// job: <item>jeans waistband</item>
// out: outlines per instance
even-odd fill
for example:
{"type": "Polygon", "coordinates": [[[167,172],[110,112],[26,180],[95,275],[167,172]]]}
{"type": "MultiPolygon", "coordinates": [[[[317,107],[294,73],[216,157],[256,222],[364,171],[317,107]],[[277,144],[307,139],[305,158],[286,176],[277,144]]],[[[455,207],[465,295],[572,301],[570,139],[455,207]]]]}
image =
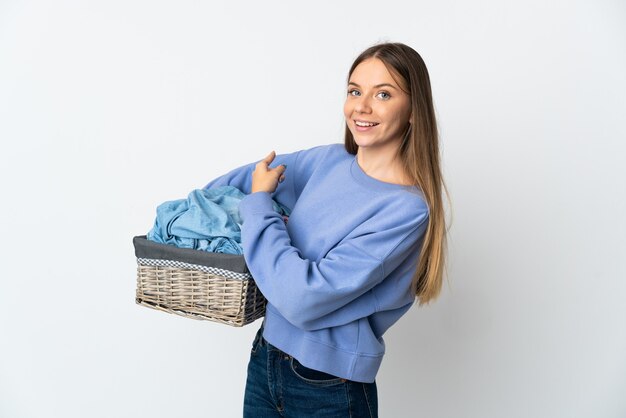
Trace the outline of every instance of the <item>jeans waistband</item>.
{"type": "Polygon", "coordinates": [[[264,320],[261,326],[258,331],[259,335],[259,344],[261,347],[266,346],[269,352],[270,350],[275,351],[282,355],[290,357],[292,356],[288,354],[281,350],[277,347],[273,345],[263,337],[264,324],[264,320]]]}

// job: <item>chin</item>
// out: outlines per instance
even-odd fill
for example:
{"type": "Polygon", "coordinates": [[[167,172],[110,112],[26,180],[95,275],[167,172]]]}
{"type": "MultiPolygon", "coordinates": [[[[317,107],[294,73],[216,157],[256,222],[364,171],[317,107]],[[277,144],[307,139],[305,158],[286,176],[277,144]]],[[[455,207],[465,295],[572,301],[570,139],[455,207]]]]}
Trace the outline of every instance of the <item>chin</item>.
{"type": "Polygon", "coordinates": [[[375,142],[373,141],[368,139],[364,139],[353,135],[353,139],[355,143],[359,146],[366,146],[370,145],[375,142]]]}

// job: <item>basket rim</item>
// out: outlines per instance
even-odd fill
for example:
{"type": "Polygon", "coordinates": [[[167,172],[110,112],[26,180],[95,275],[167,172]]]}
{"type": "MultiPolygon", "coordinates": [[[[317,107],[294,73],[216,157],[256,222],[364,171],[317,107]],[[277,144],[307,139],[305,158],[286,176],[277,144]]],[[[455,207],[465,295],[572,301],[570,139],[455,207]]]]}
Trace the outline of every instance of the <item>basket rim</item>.
{"type": "Polygon", "coordinates": [[[185,248],[180,248],[172,245],[159,243],[148,240],[146,235],[133,236],[133,242],[136,258],[164,260],[174,260],[186,263],[232,271],[237,273],[250,274],[243,255],[235,254],[217,253],[185,248]]]}
{"type": "Polygon", "coordinates": [[[182,262],[175,260],[151,259],[141,258],[137,258],[137,262],[138,266],[147,267],[155,267],[168,268],[174,271],[198,271],[237,280],[246,280],[253,279],[251,274],[247,273],[240,273],[222,269],[211,266],[206,266],[182,262]]]}

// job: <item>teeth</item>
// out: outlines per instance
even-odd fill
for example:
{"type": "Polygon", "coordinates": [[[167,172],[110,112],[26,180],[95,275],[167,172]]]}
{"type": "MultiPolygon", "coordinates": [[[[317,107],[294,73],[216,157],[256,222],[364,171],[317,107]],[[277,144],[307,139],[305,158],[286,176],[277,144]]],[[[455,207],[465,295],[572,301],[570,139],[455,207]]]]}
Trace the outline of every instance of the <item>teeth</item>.
{"type": "Polygon", "coordinates": [[[357,121],[354,122],[359,126],[367,127],[368,126],[374,126],[377,124],[375,123],[368,123],[357,121]]]}

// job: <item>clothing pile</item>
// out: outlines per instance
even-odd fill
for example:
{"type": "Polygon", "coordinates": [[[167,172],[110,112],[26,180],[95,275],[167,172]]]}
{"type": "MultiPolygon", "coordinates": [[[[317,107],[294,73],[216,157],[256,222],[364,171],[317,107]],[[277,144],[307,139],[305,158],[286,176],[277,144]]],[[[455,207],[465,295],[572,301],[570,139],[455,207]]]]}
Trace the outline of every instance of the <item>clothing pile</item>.
{"type": "MultiPolygon", "coordinates": [[[[147,233],[147,239],[157,242],[181,247],[218,253],[243,254],[243,249],[241,243],[241,228],[242,222],[238,208],[240,201],[247,195],[234,186],[222,186],[211,189],[197,189],[192,191],[187,198],[165,202],[158,206],[156,219],[153,228],[147,233]]],[[[289,208],[272,199],[273,208],[276,212],[280,213],[286,223],[290,212],[289,208]]]]}

